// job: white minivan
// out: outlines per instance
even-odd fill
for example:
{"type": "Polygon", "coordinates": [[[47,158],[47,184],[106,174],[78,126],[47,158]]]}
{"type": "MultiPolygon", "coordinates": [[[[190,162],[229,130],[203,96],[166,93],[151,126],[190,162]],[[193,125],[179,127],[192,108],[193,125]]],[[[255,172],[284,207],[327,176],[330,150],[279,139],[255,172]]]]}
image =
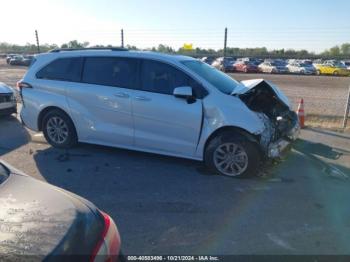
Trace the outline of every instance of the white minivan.
{"type": "Polygon", "coordinates": [[[102,49],[91,48],[80,50],[60,49],[36,56],[35,60],[22,80],[17,83],[23,103],[21,118],[24,124],[30,129],[43,132],[46,139],[53,147],[69,148],[80,142],[97,144],[137,150],[204,161],[216,173],[229,176],[246,176],[254,174],[262,159],[279,157],[300,132],[297,117],[291,109],[288,99],[275,85],[261,79],[238,82],[214,68],[196,59],[184,56],[169,55],[151,52],[131,51],[116,48],[102,49]]]}

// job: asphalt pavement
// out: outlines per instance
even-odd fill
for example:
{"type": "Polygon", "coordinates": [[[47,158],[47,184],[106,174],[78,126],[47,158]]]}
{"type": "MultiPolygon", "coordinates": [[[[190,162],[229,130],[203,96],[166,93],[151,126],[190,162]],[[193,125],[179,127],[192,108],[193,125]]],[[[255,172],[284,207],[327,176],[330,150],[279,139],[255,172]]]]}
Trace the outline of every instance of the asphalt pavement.
{"type": "Polygon", "coordinates": [[[128,255],[143,254],[199,254],[223,255],[228,254],[350,254],[350,182],[350,135],[317,129],[309,129],[303,130],[300,138],[291,151],[282,161],[267,164],[262,168],[257,177],[249,179],[237,179],[214,175],[208,172],[201,162],[94,145],[82,144],[71,150],[61,150],[50,147],[40,133],[34,133],[25,129],[16,117],[0,118],[0,157],[17,168],[38,179],[43,180],[83,196],[111,215],[116,221],[121,234],[123,253],[128,255]]]}

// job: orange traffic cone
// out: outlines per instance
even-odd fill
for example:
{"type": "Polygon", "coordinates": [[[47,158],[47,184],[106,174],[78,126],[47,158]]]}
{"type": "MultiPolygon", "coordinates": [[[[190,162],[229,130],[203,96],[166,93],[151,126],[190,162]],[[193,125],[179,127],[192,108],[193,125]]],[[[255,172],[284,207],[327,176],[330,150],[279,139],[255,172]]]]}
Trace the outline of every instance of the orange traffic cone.
{"type": "Polygon", "coordinates": [[[305,126],[305,118],[304,105],[304,101],[305,100],[301,99],[297,110],[298,120],[299,118],[299,124],[301,128],[304,128],[305,126]]]}

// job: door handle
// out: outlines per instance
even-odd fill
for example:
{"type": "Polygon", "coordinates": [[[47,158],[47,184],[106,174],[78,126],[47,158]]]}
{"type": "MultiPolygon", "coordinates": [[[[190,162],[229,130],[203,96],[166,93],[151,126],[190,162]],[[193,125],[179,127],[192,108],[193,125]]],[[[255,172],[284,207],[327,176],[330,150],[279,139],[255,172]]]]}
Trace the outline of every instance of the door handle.
{"type": "Polygon", "coordinates": [[[151,98],[146,97],[142,96],[136,96],[135,99],[141,101],[151,101],[151,98]]]}
{"type": "Polygon", "coordinates": [[[128,94],[123,92],[118,92],[120,93],[115,93],[114,95],[115,97],[124,98],[129,98],[129,95],[128,94]]]}

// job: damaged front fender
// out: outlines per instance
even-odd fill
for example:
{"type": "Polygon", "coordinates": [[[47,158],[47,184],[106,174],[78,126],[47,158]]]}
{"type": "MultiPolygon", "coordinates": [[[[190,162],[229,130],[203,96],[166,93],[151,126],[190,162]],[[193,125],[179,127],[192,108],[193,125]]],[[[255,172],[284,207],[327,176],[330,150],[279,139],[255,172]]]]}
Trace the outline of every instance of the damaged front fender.
{"type": "Polygon", "coordinates": [[[282,153],[290,144],[293,141],[299,136],[300,129],[296,113],[292,110],[288,99],[278,87],[264,80],[251,80],[242,82],[243,86],[234,94],[237,96],[246,104],[246,106],[256,113],[259,118],[264,124],[264,130],[260,136],[260,145],[268,157],[273,158],[279,157],[282,153]]]}

